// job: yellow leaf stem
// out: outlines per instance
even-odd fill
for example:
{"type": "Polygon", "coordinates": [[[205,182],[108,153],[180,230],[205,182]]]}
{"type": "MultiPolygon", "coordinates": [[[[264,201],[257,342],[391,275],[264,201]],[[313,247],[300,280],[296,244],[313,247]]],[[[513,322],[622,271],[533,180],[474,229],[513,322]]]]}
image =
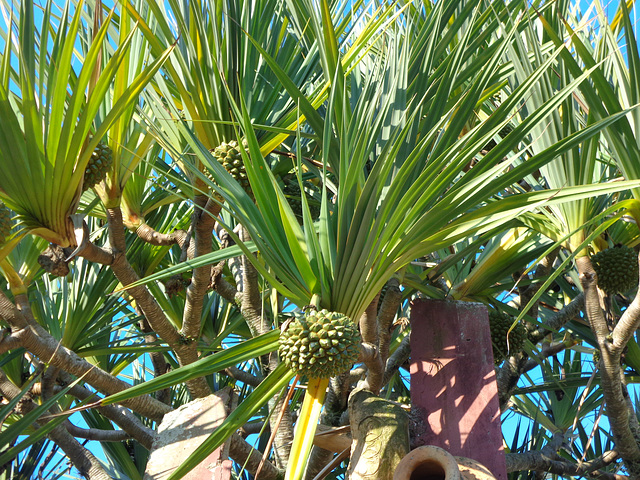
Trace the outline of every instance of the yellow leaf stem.
{"type": "Polygon", "coordinates": [[[302,479],[308,460],[318,422],[329,381],[327,378],[309,380],[302,407],[297,423],[289,459],[285,476],[285,480],[298,480],[302,479]]]}

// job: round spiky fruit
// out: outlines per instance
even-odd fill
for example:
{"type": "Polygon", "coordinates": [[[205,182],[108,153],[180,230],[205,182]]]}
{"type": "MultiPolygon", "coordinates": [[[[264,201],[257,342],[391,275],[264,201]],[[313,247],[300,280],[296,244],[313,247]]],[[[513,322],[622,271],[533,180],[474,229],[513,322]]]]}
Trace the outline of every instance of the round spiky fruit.
{"type": "MultiPolygon", "coordinates": [[[[497,134],[501,137],[499,138],[504,138],[508,135],[513,131],[513,127],[511,125],[507,124],[497,134]]],[[[495,148],[497,144],[495,140],[491,139],[482,149],[484,151],[488,152],[494,148],[495,148]]]]}
{"type": "Polygon", "coordinates": [[[330,312],[325,309],[320,311],[309,311],[293,319],[286,330],[281,333],[279,351],[280,357],[296,374],[305,375],[310,378],[328,378],[339,374],[349,369],[358,359],[361,341],[361,337],[356,325],[345,315],[335,312],[330,312]]]}
{"type": "MultiPolygon", "coordinates": [[[[215,158],[242,187],[251,196],[251,190],[241,152],[237,141],[233,140],[229,142],[224,142],[213,150],[212,153],[215,158]]],[[[243,146],[246,151],[246,147],[244,144],[243,146]]],[[[214,180],[210,177],[212,181],[214,180]]]]}
{"type": "Polygon", "coordinates": [[[514,319],[507,314],[496,310],[489,310],[489,319],[491,334],[494,359],[495,364],[499,365],[508,355],[519,351],[523,348],[527,335],[526,329],[521,323],[517,323],[513,329],[509,332],[514,319]]]}
{"type": "Polygon", "coordinates": [[[619,245],[599,252],[591,257],[592,264],[597,276],[597,282],[599,287],[608,294],[623,293],[637,286],[638,282],[638,256],[632,248],[624,245],[619,245]]]}
{"type": "Polygon", "coordinates": [[[10,233],[12,227],[11,218],[11,213],[9,209],[5,206],[3,202],[0,202],[0,245],[4,244],[6,240],[10,233]]]}
{"type": "Polygon", "coordinates": [[[83,191],[85,191],[101,182],[106,176],[113,163],[112,151],[106,143],[100,142],[93,151],[90,159],[85,169],[83,185],[83,191]]]}
{"type": "MultiPolygon", "coordinates": [[[[285,185],[283,189],[283,192],[291,208],[299,222],[301,225],[303,222],[302,197],[302,192],[299,184],[297,180],[293,179],[294,180],[285,180],[285,185]]],[[[308,192],[308,190],[319,192],[316,186],[308,182],[304,182],[305,191],[305,195],[308,203],[311,216],[314,220],[318,218],[320,214],[320,204],[308,192]]]]}
{"type": "Polygon", "coordinates": [[[598,366],[600,361],[601,355],[600,350],[596,349],[594,349],[593,354],[593,362],[595,366],[598,366]]]}

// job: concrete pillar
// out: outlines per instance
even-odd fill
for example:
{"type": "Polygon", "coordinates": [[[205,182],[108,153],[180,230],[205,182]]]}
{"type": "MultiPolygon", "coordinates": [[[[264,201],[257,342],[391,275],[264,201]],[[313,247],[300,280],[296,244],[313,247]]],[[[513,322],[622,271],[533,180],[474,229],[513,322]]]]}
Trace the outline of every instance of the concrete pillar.
{"type": "Polygon", "coordinates": [[[443,448],[452,455],[467,457],[478,461],[486,466],[498,480],[507,480],[505,457],[503,449],[499,404],[487,310],[483,304],[464,302],[420,299],[414,302],[411,312],[411,404],[423,413],[424,431],[418,433],[418,445],[433,445],[443,448]]]}
{"type": "MultiPolygon", "coordinates": [[[[226,410],[225,406],[229,401],[229,395],[226,390],[222,390],[210,396],[194,400],[165,415],[159,426],[144,476],[144,480],[162,480],[168,478],[171,473],[188,458],[193,451],[204,442],[223,421],[226,417],[226,410]]],[[[210,455],[183,478],[187,480],[230,480],[232,463],[228,458],[228,449],[226,445],[213,451],[210,455]]]]}

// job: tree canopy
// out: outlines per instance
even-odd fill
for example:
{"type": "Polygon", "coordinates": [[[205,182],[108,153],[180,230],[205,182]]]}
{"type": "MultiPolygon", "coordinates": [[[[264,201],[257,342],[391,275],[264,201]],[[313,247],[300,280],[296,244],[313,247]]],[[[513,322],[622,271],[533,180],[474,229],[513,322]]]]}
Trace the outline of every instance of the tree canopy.
{"type": "MultiPolygon", "coordinates": [[[[332,432],[334,445],[344,445],[362,388],[397,408],[398,419],[411,409],[408,372],[411,304],[417,297],[482,303],[489,307],[499,396],[505,422],[505,449],[509,478],[586,477],[613,479],[640,477],[640,430],[636,384],[640,374],[638,271],[640,204],[640,56],[632,21],[634,2],[622,3],[611,17],[600,2],[307,0],[250,0],[128,1],[12,2],[0,1],[0,273],[0,396],[0,463],[4,478],[59,478],[70,470],[92,479],[140,479],[144,474],[156,431],[163,416],[190,401],[224,391],[232,403],[222,425],[169,476],[180,479],[218,446],[226,445],[234,464],[233,478],[261,478],[358,478],[356,451],[312,447],[316,432],[332,432]],[[334,336],[352,324],[355,347],[326,343],[322,357],[360,350],[354,365],[327,379],[305,370],[299,375],[278,354],[281,331],[312,310],[334,336]]],[[[328,362],[305,354],[299,362],[328,362]]],[[[299,338],[304,326],[287,334],[299,338]]]]}

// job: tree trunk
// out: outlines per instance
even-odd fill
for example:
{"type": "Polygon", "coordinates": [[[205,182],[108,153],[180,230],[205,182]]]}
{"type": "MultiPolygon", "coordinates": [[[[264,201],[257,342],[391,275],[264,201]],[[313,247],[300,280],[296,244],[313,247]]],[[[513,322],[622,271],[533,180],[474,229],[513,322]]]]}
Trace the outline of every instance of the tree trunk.
{"type": "Polygon", "coordinates": [[[356,390],[351,395],[349,401],[349,412],[353,439],[351,459],[349,467],[349,478],[353,480],[392,480],[396,466],[409,451],[409,423],[407,415],[398,405],[375,396],[372,392],[365,390],[356,390]]]}

